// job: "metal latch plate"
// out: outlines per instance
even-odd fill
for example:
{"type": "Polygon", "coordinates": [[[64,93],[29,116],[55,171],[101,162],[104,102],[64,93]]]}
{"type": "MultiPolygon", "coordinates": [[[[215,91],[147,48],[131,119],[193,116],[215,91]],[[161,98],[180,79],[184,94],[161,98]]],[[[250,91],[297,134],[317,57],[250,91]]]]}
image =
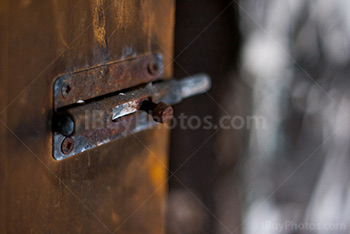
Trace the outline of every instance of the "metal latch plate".
{"type": "Polygon", "coordinates": [[[162,75],[163,67],[163,60],[161,54],[154,54],[119,62],[112,63],[97,67],[61,76],[57,78],[54,84],[54,109],[56,110],[62,107],[82,102],[94,98],[146,83],[159,79],[162,75]]]}
{"type": "Polygon", "coordinates": [[[54,100],[53,157],[57,160],[61,160],[102,145],[119,138],[153,127],[157,124],[144,110],[141,104],[150,103],[160,103],[173,105],[188,97],[205,92],[211,87],[210,77],[205,74],[200,74],[180,80],[155,81],[161,78],[163,71],[162,55],[154,54],[118,63],[114,63],[59,77],[54,84],[54,100]],[[69,86],[68,95],[66,92],[69,86]]]}

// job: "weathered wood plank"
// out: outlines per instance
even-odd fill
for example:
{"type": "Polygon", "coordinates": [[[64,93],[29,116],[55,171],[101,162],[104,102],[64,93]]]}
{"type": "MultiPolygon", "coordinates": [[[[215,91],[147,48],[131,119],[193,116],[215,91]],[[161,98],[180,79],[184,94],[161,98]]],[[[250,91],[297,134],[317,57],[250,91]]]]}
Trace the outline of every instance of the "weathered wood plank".
{"type": "MultiPolygon", "coordinates": [[[[167,129],[159,128],[142,132],[134,136],[130,136],[63,161],[57,162],[52,157],[51,117],[52,113],[52,88],[54,80],[59,75],[110,62],[156,52],[164,53],[165,65],[171,64],[173,49],[174,1],[117,0],[113,1],[91,0],[64,1],[58,0],[45,1],[24,0],[20,1],[2,0],[0,4],[1,13],[0,36],[1,47],[0,94],[1,119],[10,130],[0,124],[0,145],[2,149],[0,159],[0,233],[109,233],[119,228],[117,233],[163,233],[163,213],[166,189],[166,176],[168,133],[167,129]]],[[[172,74],[171,66],[167,66],[165,77],[169,78],[172,74]]]]}

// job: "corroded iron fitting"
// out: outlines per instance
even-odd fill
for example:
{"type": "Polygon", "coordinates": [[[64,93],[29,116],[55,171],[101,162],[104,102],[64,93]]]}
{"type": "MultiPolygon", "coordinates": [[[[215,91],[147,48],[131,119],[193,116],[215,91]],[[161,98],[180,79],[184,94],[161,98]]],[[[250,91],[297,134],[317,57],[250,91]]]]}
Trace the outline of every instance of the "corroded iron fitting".
{"type": "Polygon", "coordinates": [[[152,115],[154,121],[161,123],[166,123],[164,124],[170,123],[171,120],[173,116],[173,108],[169,105],[163,102],[156,104],[154,102],[148,101],[144,101],[141,106],[141,110],[143,110],[152,115]]]}

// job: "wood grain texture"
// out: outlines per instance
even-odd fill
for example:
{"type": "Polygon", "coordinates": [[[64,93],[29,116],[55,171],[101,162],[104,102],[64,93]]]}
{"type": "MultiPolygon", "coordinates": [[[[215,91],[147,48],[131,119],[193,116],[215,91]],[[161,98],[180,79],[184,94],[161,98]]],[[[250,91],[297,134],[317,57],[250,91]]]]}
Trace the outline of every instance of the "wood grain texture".
{"type": "Polygon", "coordinates": [[[52,90],[54,79],[60,75],[78,70],[151,53],[163,53],[166,68],[165,77],[170,78],[172,74],[171,66],[173,49],[174,1],[116,0],[111,1],[95,0],[0,0],[0,83],[0,214],[0,233],[114,233],[163,233],[163,218],[166,190],[168,138],[168,130],[164,128],[151,129],[113,142],[63,161],[55,161],[52,156],[52,134],[51,130],[52,106],[52,90]]]}

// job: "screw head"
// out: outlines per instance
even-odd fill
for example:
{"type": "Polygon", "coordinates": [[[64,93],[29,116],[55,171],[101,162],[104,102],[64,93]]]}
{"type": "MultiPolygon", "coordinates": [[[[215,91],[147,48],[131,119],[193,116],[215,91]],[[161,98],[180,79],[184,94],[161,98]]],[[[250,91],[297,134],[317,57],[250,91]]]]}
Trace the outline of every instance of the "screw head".
{"type": "Polygon", "coordinates": [[[158,75],[159,73],[159,65],[155,62],[151,62],[148,66],[148,71],[150,75],[158,75]]]}
{"type": "Polygon", "coordinates": [[[64,139],[61,146],[61,150],[63,154],[68,155],[73,151],[74,147],[74,139],[70,137],[68,137],[64,139]]]}
{"type": "Polygon", "coordinates": [[[71,94],[72,88],[71,84],[67,83],[64,83],[62,86],[61,92],[63,97],[67,97],[71,94]]]}

